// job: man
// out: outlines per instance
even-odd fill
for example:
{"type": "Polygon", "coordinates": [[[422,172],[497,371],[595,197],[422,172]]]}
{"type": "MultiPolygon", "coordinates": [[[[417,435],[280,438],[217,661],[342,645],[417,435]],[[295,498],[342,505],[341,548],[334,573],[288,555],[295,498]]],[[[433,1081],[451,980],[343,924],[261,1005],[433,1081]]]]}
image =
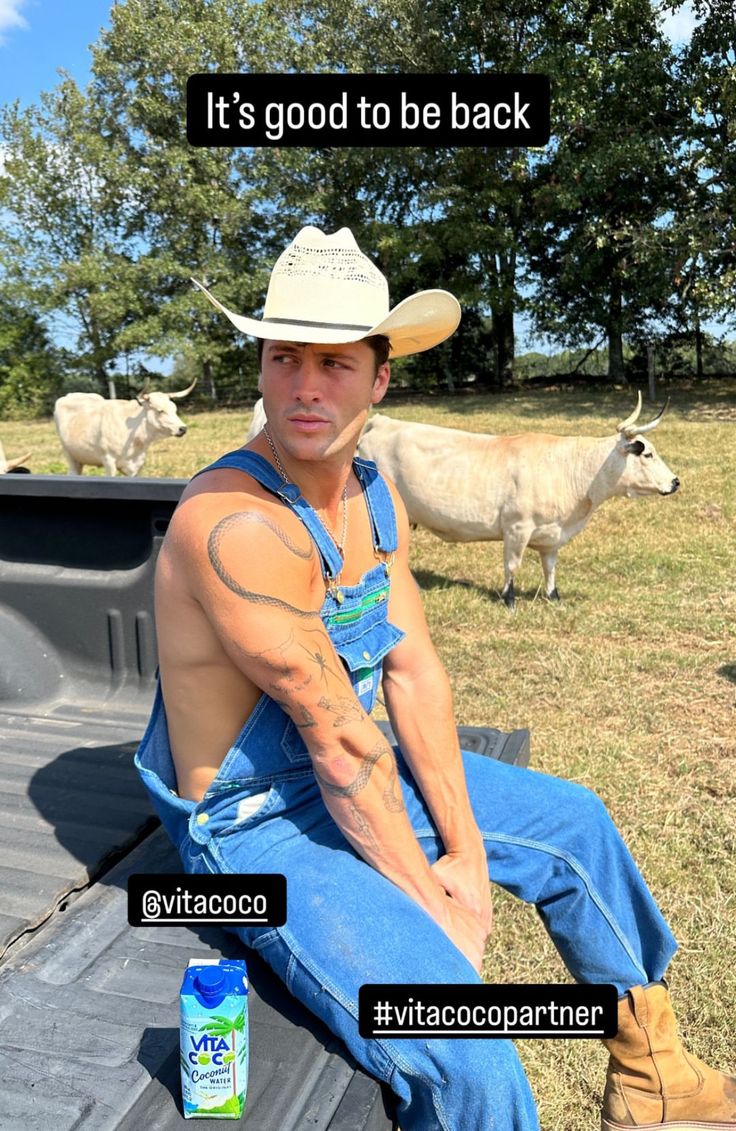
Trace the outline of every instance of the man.
{"type": "Polygon", "coordinates": [[[331,236],[305,227],[274,266],[262,321],[235,315],[204,291],[238,328],[262,341],[261,385],[268,424],[254,440],[194,477],[173,517],[158,563],[155,598],[162,684],[136,762],[187,872],[281,872],[288,878],[289,916],[284,928],[238,930],[243,942],[259,950],[292,992],[341,1036],[361,1064],[395,1091],[401,1131],[528,1131],[539,1126],[531,1093],[511,1042],[498,1040],[365,1040],[357,1032],[357,999],[361,983],[476,983],[491,926],[490,878],[536,906],[572,975],[580,982],[616,984],[620,996],[618,1036],[612,1040],[603,1116],[605,1131],[639,1128],[736,1129],[736,1084],[683,1053],[662,976],[677,946],[600,800],[580,786],[458,750],[449,682],[430,640],[419,594],[408,567],[408,522],[399,495],[354,451],[370,407],[384,397],[390,376],[388,359],[427,349],[451,335],[459,322],[459,305],[446,291],[421,291],[389,311],[387,283],[345,228],[331,236]],[[370,718],[380,679],[399,749],[392,751],[370,718]]]}

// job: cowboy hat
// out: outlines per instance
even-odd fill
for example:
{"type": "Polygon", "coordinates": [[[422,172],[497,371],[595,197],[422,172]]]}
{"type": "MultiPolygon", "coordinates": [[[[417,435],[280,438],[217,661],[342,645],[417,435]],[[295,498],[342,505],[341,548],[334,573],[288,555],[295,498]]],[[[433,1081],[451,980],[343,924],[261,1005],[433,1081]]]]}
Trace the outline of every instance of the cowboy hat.
{"type": "Polygon", "coordinates": [[[389,311],[388,282],[370,259],[361,252],[350,229],[346,227],[329,236],[311,225],[303,228],[277,260],[272,272],[261,321],[231,312],[196,279],[191,279],[215,306],[243,333],[259,338],[326,344],[348,343],[374,335],[386,335],[391,343],[390,357],[395,358],[427,350],[450,336],[458,326],[461,312],[458,301],[447,291],[436,289],[421,291],[405,299],[389,311]]]}

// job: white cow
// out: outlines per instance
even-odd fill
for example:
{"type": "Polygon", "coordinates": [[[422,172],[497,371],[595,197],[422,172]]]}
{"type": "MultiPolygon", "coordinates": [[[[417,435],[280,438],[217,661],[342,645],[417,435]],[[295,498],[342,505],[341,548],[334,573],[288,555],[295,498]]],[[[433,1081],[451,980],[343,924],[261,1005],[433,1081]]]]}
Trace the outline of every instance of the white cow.
{"type": "Polygon", "coordinates": [[[450,542],[504,541],[505,584],[501,595],[509,608],[514,607],[514,576],[527,546],[539,552],[549,599],[559,599],[554,573],[559,549],[584,528],[597,506],[614,496],[672,495],[680,484],[643,435],[657,425],[667,406],[648,424],[636,427],[642,401],[639,393],[637,409],[617,427],[617,435],[604,438],[567,437],[538,433],[496,436],[395,420],[378,413],[369,419],[359,444],[359,454],[376,462],[380,470],[395,482],[412,522],[423,526],[450,542]]]}
{"type": "Polygon", "coordinates": [[[174,393],[150,392],[145,389],[132,400],[108,400],[95,393],[69,393],[55,402],[54,421],[69,467],[69,474],[81,474],[84,465],[102,466],[108,476],[115,476],[118,470],[128,476],[137,475],[143,465],[149,445],[156,440],[170,436],[183,436],[187,429],[177,413],[174,401],[189,395],[196,383],[196,378],[188,388],[174,393]]]}
{"type": "Polygon", "coordinates": [[[30,451],[23,456],[14,460],[6,460],[5,453],[2,445],[0,442],[0,474],[10,473],[19,470],[27,470],[26,468],[21,469],[21,465],[33,454],[30,451]]]}

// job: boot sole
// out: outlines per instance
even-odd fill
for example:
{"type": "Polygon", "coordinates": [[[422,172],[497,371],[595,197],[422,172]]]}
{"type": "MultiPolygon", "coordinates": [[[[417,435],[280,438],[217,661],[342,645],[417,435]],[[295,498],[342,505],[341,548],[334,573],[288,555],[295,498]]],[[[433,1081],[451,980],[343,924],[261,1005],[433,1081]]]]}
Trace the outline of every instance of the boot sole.
{"type": "Polygon", "coordinates": [[[736,1131],[736,1122],[708,1122],[687,1120],[685,1121],[670,1121],[642,1124],[623,1124],[611,1122],[602,1116],[601,1125],[601,1131],[736,1131]]]}

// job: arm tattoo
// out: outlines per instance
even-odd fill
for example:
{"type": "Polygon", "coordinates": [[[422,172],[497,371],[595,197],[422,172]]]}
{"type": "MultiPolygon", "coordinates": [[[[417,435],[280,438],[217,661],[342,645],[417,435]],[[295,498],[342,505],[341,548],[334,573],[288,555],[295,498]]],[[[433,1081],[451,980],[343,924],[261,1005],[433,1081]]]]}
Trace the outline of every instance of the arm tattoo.
{"type": "Polygon", "coordinates": [[[299,714],[297,714],[295,709],[292,720],[296,728],[301,729],[307,729],[316,725],[316,720],[307,707],[303,704],[298,704],[298,710],[299,714]]]}
{"type": "Polygon", "coordinates": [[[220,556],[220,544],[223,538],[234,526],[243,521],[249,522],[253,521],[260,522],[269,527],[291,551],[300,557],[310,557],[312,550],[306,555],[296,547],[278,527],[265,517],[248,511],[234,513],[221,519],[211,531],[208,541],[208,554],[211,565],[222,582],[235,594],[254,603],[263,604],[280,608],[300,618],[319,618],[319,613],[300,609],[272,595],[256,593],[245,588],[225,569],[220,556]]]}
{"type": "Polygon", "coordinates": [[[391,812],[399,812],[403,811],[405,807],[401,790],[398,780],[398,776],[395,758],[391,758],[391,770],[390,777],[382,798],[386,809],[391,812]]]}
{"type": "Polygon", "coordinates": [[[296,682],[296,670],[289,662],[286,655],[287,649],[294,645],[294,635],[292,630],[288,636],[281,644],[254,651],[248,650],[241,643],[240,648],[248,657],[260,659],[278,675],[279,679],[270,683],[270,687],[279,691],[284,690],[284,685],[290,685],[296,690],[301,690],[311,682],[313,676],[309,675],[300,683],[296,682]]]}
{"type": "Polygon", "coordinates": [[[336,704],[323,695],[318,702],[317,706],[336,716],[332,727],[339,727],[351,721],[364,719],[366,715],[359,703],[344,696],[338,696],[336,704]]]}
{"type": "Polygon", "coordinates": [[[381,848],[372,831],[368,823],[358,809],[354,802],[351,802],[350,810],[359,832],[365,839],[376,853],[381,854],[381,848]]]}
{"type": "Polygon", "coordinates": [[[398,777],[395,760],[389,746],[381,741],[370,751],[353,781],[346,786],[337,786],[328,782],[315,771],[315,775],[320,785],[329,793],[349,800],[349,811],[358,831],[376,853],[381,853],[381,848],[368,822],[357,806],[354,798],[367,784],[376,763],[383,756],[388,754],[392,765],[390,778],[382,797],[385,808],[391,812],[401,812],[404,808],[403,799],[394,793],[394,784],[398,777]]]}
{"type": "Polygon", "coordinates": [[[366,786],[377,761],[386,753],[391,754],[390,748],[381,741],[371,750],[363,761],[359,770],[352,782],[345,786],[338,786],[327,781],[315,771],[315,776],[322,787],[328,792],[336,796],[352,798],[366,786]]]}
{"type": "MultiPolygon", "coordinates": [[[[321,644],[317,643],[309,647],[300,643],[299,647],[303,649],[319,669],[320,678],[327,686],[327,673],[352,690],[351,686],[347,680],[344,671],[336,672],[329,665],[321,644]]],[[[331,643],[327,634],[324,630],[318,630],[304,630],[312,633],[316,633],[322,636],[323,639],[330,647],[331,643]]]]}
{"type": "Polygon", "coordinates": [[[226,523],[230,519],[235,519],[249,523],[258,523],[264,525],[296,556],[304,560],[309,560],[313,557],[314,549],[310,539],[309,544],[306,550],[301,549],[271,518],[258,512],[242,511],[226,517],[222,522],[226,523]]]}

